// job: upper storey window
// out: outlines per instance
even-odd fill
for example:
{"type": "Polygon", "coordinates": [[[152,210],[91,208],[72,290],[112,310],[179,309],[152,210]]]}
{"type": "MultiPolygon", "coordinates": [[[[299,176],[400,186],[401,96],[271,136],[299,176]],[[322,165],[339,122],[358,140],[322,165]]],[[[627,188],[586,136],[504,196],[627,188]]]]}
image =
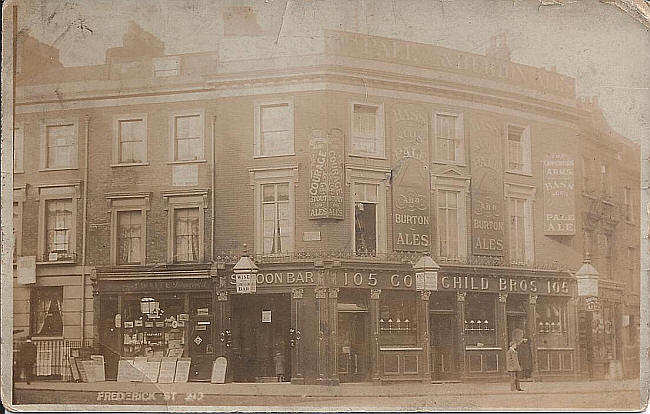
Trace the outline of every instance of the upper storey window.
{"type": "Polygon", "coordinates": [[[531,174],[531,161],[530,138],[529,128],[512,125],[508,125],[507,130],[507,140],[508,172],[531,174]]]}
{"type": "Polygon", "coordinates": [[[435,157],[436,161],[448,163],[448,162],[462,164],[465,162],[464,137],[462,115],[456,114],[437,113],[435,116],[435,157]]]}
{"type": "Polygon", "coordinates": [[[175,114],[172,118],[172,136],[171,157],[172,161],[180,162],[197,161],[203,160],[204,154],[204,125],[202,112],[188,112],[190,113],[175,114]]]}
{"type": "Polygon", "coordinates": [[[132,115],[134,116],[122,117],[117,118],[115,122],[115,132],[116,132],[113,164],[124,164],[145,163],[147,160],[147,120],[145,115],[132,115]]]}
{"type": "Polygon", "coordinates": [[[269,156],[294,155],[294,111],[293,102],[290,100],[256,104],[255,123],[256,134],[255,139],[255,156],[269,156]]]}
{"type": "Polygon", "coordinates": [[[47,121],[43,126],[42,134],[41,159],[41,169],[60,169],[77,168],[77,155],[78,129],[76,121],[47,121]]]}
{"type": "Polygon", "coordinates": [[[352,155],[365,156],[384,157],[385,153],[383,105],[358,104],[354,103],[351,109],[351,151],[352,155]]]}

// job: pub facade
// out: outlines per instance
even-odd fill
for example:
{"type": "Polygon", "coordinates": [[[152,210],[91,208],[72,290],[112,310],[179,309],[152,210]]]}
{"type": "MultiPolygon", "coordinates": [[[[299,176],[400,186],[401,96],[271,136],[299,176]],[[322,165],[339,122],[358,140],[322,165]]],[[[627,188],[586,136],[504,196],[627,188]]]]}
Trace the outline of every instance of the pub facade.
{"type": "MultiPolygon", "coordinates": [[[[106,363],[106,378],[119,378],[119,361],[170,358],[189,361],[189,380],[209,381],[213,362],[221,355],[228,360],[227,380],[239,382],[288,381],[295,383],[506,380],[505,353],[511,341],[528,340],[532,379],[595,377],[616,374],[615,361],[627,361],[623,375],[633,376],[639,281],[632,268],[617,266],[624,256],[627,266],[639,257],[633,236],[639,225],[633,214],[617,220],[624,208],[632,210],[638,201],[608,185],[609,197],[583,190],[585,176],[611,183],[624,179],[634,189],[636,146],[614,135],[592,120],[598,106],[575,97],[575,80],[553,71],[513,63],[503,47],[490,47],[483,56],[435,46],[328,30],[290,53],[263,60],[238,47],[221,47],[220,52],[167,56],[161,41],[132,25],[122,47],[108,50],[106,65],[85,68],[85,79],[95,79],[84,95],[78,92],[85,84],[75,71],[53,66],[66,104],[51,105],[51,79],[46,77],[24,78],[16,113],[26,130],[35,131],[51,118],[59,120],[53,127],[83,119],[85,135],[71,129],[25,135],[25,148],[38,147],[68,130],[71,142],[85,141],[90,157],[79,162],[88,191],[78,194],[79,231],[85,232],[79,263],[83,270],[85,320],[106,363]],[[594,298],[615,302],[608,314],[608,335],[590,335],[594,298]],[[597,155],[608,162],[605,170],[584,169],[583,162],[597,155]],[[575,274],[591,256],[597,270],[580,279],[575,274]],[[617,164],[631,165],[628,176],[614,177],[617,164]],[[584,290],[581,280],[596,280],[599,290],[584,290]],[[151,90],[145,97],[137,91],[143,83],[151,90]],[[585,152],[583,140],[595,143],[585,152]]],[[[62,308],[71,312],[61,323],[76,323],[71,297],[61,297],[62,308]]],[[[36,282],[16,282],[21,293],[37,289],[45,280],[36,276],[36,282]]],[[[40,49],[51,62],[58,52],[45,48],[40,49]]],[[[32,241],[27,234],[20,240],[29,252],[32,241]]],[[[51,230],[66,230],[52,220],[51,230]]],[[[35,179],[48,181],[44,170],[35,179]]]]}

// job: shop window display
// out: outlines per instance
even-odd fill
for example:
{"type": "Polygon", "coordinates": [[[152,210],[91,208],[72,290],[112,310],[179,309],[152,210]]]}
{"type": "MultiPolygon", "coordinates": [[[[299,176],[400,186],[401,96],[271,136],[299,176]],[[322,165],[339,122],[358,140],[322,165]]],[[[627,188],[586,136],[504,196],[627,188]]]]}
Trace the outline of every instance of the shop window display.
{"type": "Polygon", "coordinates": [[[382,337],[382,343],[387,344],[393,344],[412,345],[416,344],[417,318],[416,298],[412,292],[390,292],[381,296],[380,305],[380,317],[379,324],[382,337]]]}
{"type": "Polygon", "coordinates": [[[149,297],[135,298],[124,301],[122,318],[123,328],[123,356],[128,357],[142,356],[147,357],[161,357],[166,356],[179,357],[183,356],[186,339],[186,324],[189,318],[188,314],[184,312],[184,300],[176,294],[171,297],[159,298],[153,296],[149,297]]]}
{"type": "Polygon", "coordinates": [[[540,345],[545,347],[562,346],[566,346],[568,342],[567,327],[567,323],[566,300],[559,298],[542,297],[538,299],[536,307],[536,327],[540,345]]]}
{"type": "Polygon", "coordinates": [[[468,295],[465,304],[465,309],[464,328],[467,346],[477,347],[490,346],[496,346],[496,308],[495,304],[496,298],[492,295],[480,294],[482,295],[468,295]]]}

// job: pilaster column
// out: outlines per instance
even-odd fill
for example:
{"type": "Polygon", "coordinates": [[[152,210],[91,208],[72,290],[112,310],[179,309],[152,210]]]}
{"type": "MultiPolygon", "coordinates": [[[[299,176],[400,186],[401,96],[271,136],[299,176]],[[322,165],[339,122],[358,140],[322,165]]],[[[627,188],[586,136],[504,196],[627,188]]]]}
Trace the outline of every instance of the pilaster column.
{"type": "Polygon", "coordinates": [[[506,308],[508,293],[498,293],[497,310],[497,321],[496,325],[497,329],[497,345],[503,349],[503,355],[500,357],[503,357],[505,362],[505,353],[509,346],[508,342],[507,323],[507,319],[506,308]]]}
{"type": "Polygon", "coordinates": [[[466,348],[465,325],[465,304],[466,292],[457,292],[456,296],[457,302],[457,319],[458,339],[459,344],[458,357],[457,359],[459,372],[463,373],[463,375],[467,375],[468,369],[467,365],[465,362],[466,348]]]}
{"type": "Polygon", "coordinates": [[[339,383],[338,372],[338,354],[337,350],[338,322],[338,314],[337,305],[339,288],[330,288],[329,290],[328,305],[329,319],[328,323],[330,335],[329,342],[329,367],[328,372],[329,378],[333,383],[337,384],[339,383]]]}
{"type": "Polygon", "coordinates": [[[369,309],[371,330],[370,347],[370,355],[372,374],[372,380],[375,382],[380,382],[379,361],[380,354],[379,349],[379,337],[380,333],[379,318],[379,301],[381,293],[381,289],[370,289],[370,296],[369,309]]]}
{"type": "Polygon", "coordinates": [[[219,356],[226,356],[228,350],[226,346],[225,330],[231,330],[229,313],[230,305],[228,292],[224,290],[217,290],[215,297],[216,301],[215,308],[215,327],[217,338],[217,352],[219,356]],[[221,341],[221,333],[225,333],[223,337],[224,341],[221,341]]]}
{"type": "Polygon", "coordinates": [[[538,374],[537,357],[537,329],[535,316],[536,314],[536,307],[538,296],[537,294],[530,294],[527,315],[527,323],[528,329],[529,347],[531,352],[532,362],[532,369],[531,376],[535,378],[538,374]]]}
{"type": "Polygon", "coordinates": [[[291,327],[294,331],[295,339],[295,344],[292,350],[292,375],[291,377],[292,383],[304,383],[304,365],[303,354],[301,351],[301,340],[300,340],[302,325],[304,288],[292,288],[291,315],[291,327]]]}
{"type": "Polygon", "coordinates": [[[319,329],[318,334],[318,347],[317,362],[318,382],[323,382],[327,380],[328,367],[329,341],[328,312],[327,302],[328,292],[327,288],[323,287],[317,287],[315,290],[315,294],[318,312],[318,325],[319,329]]]}
{"type": "Polygon", "coordinates": [[[430,347],[430,339],[429,308],[429,299],[432,292],[427,290],[420,292],[420,296],[418,314],[418,343],[423,347],[422,356],[422,362],[420,367],[420,371],[424,377],[430,379],[430,365],[429,361],[431,348],[430,347]]]}

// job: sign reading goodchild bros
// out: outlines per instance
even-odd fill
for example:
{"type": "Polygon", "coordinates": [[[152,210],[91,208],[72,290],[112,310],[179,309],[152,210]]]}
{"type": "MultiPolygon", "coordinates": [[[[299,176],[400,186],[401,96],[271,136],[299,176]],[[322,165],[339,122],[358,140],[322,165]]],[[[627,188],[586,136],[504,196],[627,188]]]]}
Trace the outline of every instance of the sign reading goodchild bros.
{"type": "Polygon", "coordinates": [[[552,153],[546,156],[543,162],[544,194],[544,235],[576,235],[575,210],[574,175],[574,160],[569,158],[568,154],[552,153]]]}
{"type": "Polygon", "coordinates": [[[430,206],[430,188],[428,164],[428,126],[426,112],[416,105],[404,104],[394,106],[392,113],[394,144],[392,165],[393,175],[392,187],[393,195],[393,246],[396,251],[428,251],[431,239],[430,206]]]}
{"type": "Polygon", "coordinates": [[[469,121],[471,141],[471,167],[473,176],[471,189],[472,203],[472,251],[474,255],[504,256],[504,214],[502,178],[502,155],[500,151],[500,128],[498,123],[493,120],[482,118],[475,118],[469,121]]]}

